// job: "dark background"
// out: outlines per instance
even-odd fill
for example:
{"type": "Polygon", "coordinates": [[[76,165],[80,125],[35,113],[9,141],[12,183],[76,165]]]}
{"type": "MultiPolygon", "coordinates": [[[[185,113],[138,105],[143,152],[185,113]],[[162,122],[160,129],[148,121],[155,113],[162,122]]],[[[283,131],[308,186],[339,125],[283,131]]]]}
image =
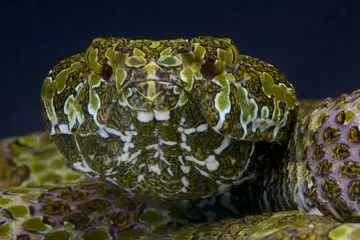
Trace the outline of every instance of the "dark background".
{"type": "Polygon", "coordinates": [[[44,130],[39,104],[40,89],[49,69],[62,59],[85,50],[93,38],[116,36],[129,38],[168,39],[180,37],[186,38],[201,35],[232,38],[243,53],[258,57],[273,64],[286,74],[297,90],[297,98],[323,98],[350,92],[360,87],[359,81],[360,53],[360,2],[356,0],[351,1],[343,0],[232,0],[209,0],[195,1],[178,0],[158,1],[150,0],[144,1],[126,0],[108,1],[104,0],[90,1],[62,1],[38,0],[16,1],[0,1],[0,67],[1,71],[0,118],[0,137],[29,133],[33,131],[44,130]]]}

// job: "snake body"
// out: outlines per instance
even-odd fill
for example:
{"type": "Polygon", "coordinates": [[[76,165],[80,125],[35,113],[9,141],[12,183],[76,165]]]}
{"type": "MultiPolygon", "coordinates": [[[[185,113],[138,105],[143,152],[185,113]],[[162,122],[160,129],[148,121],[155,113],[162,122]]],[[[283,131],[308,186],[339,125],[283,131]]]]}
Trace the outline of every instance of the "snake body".
{"type": "Polygon", "coordinates": [[[17,239],[186,239],[282,239],[286,236],[291,238],[336,239],[360,236],[359,224],[346,222],[359,222],[359,146],[360,132],[358,126],[360,92],[344,95],[336,100],[327,100],[309,113],[303,113],[317,103],[313,101],[301,102],[300,109],[293,86],[277,68],[256,58],[241,54],[231,40],[226,38],[199,37],[190,39],[160,40],[129,40],[122,38],[95,39],[86,51],[61,61],[49,72],[41,91],[41,106],[47,133],[37,133],[2,141],[0,185],[0,238],[17,239]],[[201,215],[214,222],[200,223],[201,215]]]}

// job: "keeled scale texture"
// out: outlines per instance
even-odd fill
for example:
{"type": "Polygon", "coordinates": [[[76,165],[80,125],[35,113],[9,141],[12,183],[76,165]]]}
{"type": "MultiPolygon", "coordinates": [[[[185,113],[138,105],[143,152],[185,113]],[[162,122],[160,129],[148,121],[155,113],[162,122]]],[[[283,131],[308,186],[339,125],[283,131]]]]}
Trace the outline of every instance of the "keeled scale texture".
{"type": "Polygon", "coordinates": [[[282,163],[277,168],[271,169],[259,179],[253,183],[236,189],[239,198],[233,201],[240,208],[244,201],[251,202],[256,201],[258,205],[258,211],[263,212],[297,209],[308,212],[330,216],[339,221],[360,222],[360,194],[360,133],[359,129],[360,123],[360,92],[356,91],[349,95],[344,94],[336,100],[329,99],[309,114],[299,120],[288,146],[288,152],[282,163]]]}
{"type": "Polygon", "coordinates": [[[34,133],[23,136],[4,139],[0,141],[0,188],[16,186],[26,186],[35,185],[40,186],[45,184],[58,183],[78,183],[86,179],[84,174],[78,171],[71,169],[61,153],[59,151],[55,144],[49,139],[49,135],[43,131],[38,133],[34,133]]]}
{"type": "Polygon", "coordinates": [[[42,109],[47,130],[69,163],[79,170],[89,175],[118,185],[131,193],[172,199],[196,199],[226,192],[233,186],[253,178],[273,162],[263,160],[272,153],[281,154],[293,128],[298,103],[292,86],[281,72],[271,65],[252,57],[241,55],[230,39],[222,39],[207,37],[155,41],[153,40],[129,40],[122,38],[95,39],[85,52],[71,57],[62,61],[53,68],[44,82],[41,95],[42,109]]]}
{"type": "Polygon", "coordinates": [[[324,214],[333,216],[335,219],[360,222],[360,117],[360,91],[356,91],[349,96],[345,94],[334,101],[329,101],[316,109],[302,121],[302,125],[300,129],[301,133],[295,133],[298,138],[302,137],[302,139],[297,139],[295,151],[293,157],[297,159],[300,170],[303,167],[304,172],[297,173],[289,172],[294,176],[297,174],[301,176],[308,171],[308,176],[304,177],[299,183],[294,180],[299,186],[299,191],[304,193],[305,201],[300,199],[296,202],[300,207],[307,210],[314,207],[324,214]],[[306,199],[310,200],[311,204],[305,203],[306,199]],[[305,147],[305,151],[300,149],[305,147]]]}
{"type": "Polygon", "coordinates": [[[302,213],[295,211],[290,211],[271,214],[266,214],[250,216],[236,219],[227,219],[214,223],[200,224],[186,227],[179,230],[164,231],[137,238],[145,240],[157,239],[166,240],[184,239],[189,240],[212,240],[216,239],[227,240],[285,240],[297,240],[301,239],[308,240],[323,240],[327,239],[336,240],[341,239],[354,240],[359,239],[360,233],[360,224],[341,224],[331,219],[315,215],[310,215],[306,213],[302,213]]]}
{"type": "Polygon", "coordinates": [[[52,187],[19,187],[0,190],[0,239],[35,239],[51,240],[58,239],[66,240],[75,239],[127,239],[132,236],[140,236],[159,229],[175,227],[185,223],[187,221],[179,215],[172,215],[172,212],[143,203],[137,199],[130,197],[128,193],[109,185],[99,182],[90,182],[92,183],[75,184],[68,186],[59,184],[52,187]]]}
{"type": "Polygon", "coordinates": [[[83,174],[70,168],[56,146],[51,142],[47,133],[41,132],[0,140],[0,239],[57,239],[68,240],[77,238],[84,239],[126,239],[131,236],[146,234],[157,229],[185,224],[187,220],[178,212],[154,204],[144,203],[130,196],[125,192],[116,187],[86,178],[83,174]]]}
{"type": "MultiPolygon", "coordinates": [[[[284,212],[273,215],[267,214],[242,218],[225,220],[216,223],[208,224],[193,225],[177,230],[172,230],[179,224],[185,223],[180,217],[172,216],[169,211],[144,205],[130,197],[125,193],[102,183],[98,183],[78,184],[72,184],[68,186],[61,184],[52,187],[32,188],[13,188],[2,191],[0,195],[1,208],[0,231],[1,238],[10,239],[15,233],[21,239],[32,236],[30,239],[39,239],[44,236],[48,239],[74,239],[77,235],[81,239],[107,239],[111,237],[115,239],[124,239],[128,236],[137,235],[136,240],[141,236],[148,239],[175,239],[180,236],[184,239],[213,239],[217,237],[221,239],[282,239],[286,237],[308,239],[358,239],[360,235],[359,224],[343,224],[337,223],[330,219],[296,212],[284,212]],[[156,229],[162,231],[153,235],[147,233],[156,229]],[[139,221],[128,222],[132,215],[139,221]],[[100,196],[103,201],[96,201],[96,206],[91,199],[99,199],[100,196]],[[118,204],[113,205],[106,204],[114,202],[114,196],[118,204]],[[117,211],[122,214],[110,214],[117,211]],[[81,214],[82,210],[87,214],[81,214]]],[[[25,162],[30,166],[38,161],[42,164],[50,163],[54,156],[58,156],[57,151],[44,132],[21,137],[3,140],[1,146],[1,162],[21,164],[25,162]],[[23,161],[15,161],[21,152],[30,158],[23,158],[23,161]],[[51,149],[52,154],[45,154],[40,149],[48,151],[51,149]]],[[[35,173],[30,172],[29,176],[37,177],[35,173]]],[[[8,171],[0,171],[1,174],[8,171]]],[[[26,184],[26,180],[21,183],[26,184]]]]}

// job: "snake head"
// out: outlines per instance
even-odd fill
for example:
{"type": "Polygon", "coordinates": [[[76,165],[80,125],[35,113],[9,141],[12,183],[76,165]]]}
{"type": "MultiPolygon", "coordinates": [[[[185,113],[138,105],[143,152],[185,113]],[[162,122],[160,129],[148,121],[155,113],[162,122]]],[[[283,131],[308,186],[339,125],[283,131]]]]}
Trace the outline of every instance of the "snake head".
{"type": "MultiPolygon", "coordinates": [[[[228,190],[233,185],[255,176],[249,169],[259,169],[254,166],[248,167],[257,141],[286,141],[295,117],[297,104],[292,85],[272,66],[247,56],[240,55],[236,47],[229,38],[198,37],[189,39],[159,40],[131,40],[120,38],[95,39],[85,52],[63,60],[52,69],[44,82],[41,94],[42,110],[48,132],[65,157],[75,168],[88,174],[117,184],[132,192],[160,195],[166,197],[176,194],[178,198],[194,198],[215,195],[228,190]]],[[[255,155],[261,151],[256,150],[255,155]]]]}

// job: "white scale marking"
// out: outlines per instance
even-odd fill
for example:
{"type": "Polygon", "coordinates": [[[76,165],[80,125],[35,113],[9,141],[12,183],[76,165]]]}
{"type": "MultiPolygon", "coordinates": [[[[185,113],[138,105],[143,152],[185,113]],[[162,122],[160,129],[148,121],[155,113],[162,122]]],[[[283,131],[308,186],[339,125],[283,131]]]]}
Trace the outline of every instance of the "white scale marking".
{"type": "Polygon", "coordinates": [[[91,170],[86,162],[75,162],[73,165],[75,169],[76,169],[82,172],[87,173],[87,172],[91,172],[91,170]]]}
{"type": "MultiPolygon", "coordinates": [[[[225,93],[221,92],[218,92],[220,93],[217,93],[214,100],[215,104],[215,108],[217,109],[219,113],[218,115],[219,119],[217,124],[213,127],[215,131],[217,131],[218,132],[222,127],[225,121],[225,119],[226,115],[230,113],[231,108],[230,97],[229,99],[229,94],[227,96],[227,100],[228,104],[227,104],[226,108],[222,109],[222,111],[221,112],[221,107],[218,100],[221,96],[221,95],[225,93]]],[[[212,83],[213,82],[218,85],[222,87],[223,87],[217,80],[213,79],[212,83]]],[[[230,84],[226,84],[227,92],[229,93],[230,91],[230,84]]]]}
{"type": "Polygon", "coordinates": [[[55,125],[59,124],[58,123],[58,120],[56,112],[54,106],[53,102],[53,98],[51,98],[51,100],[49,104],[51,106],[48,106],[48,103],[47,105],[45,100],[45,103],[44,103],[47,110],[46,111],[48,119],[51,121],[52,125],[51,132],[50,130],[50,135],[54,135],[55,133],[55,128],[54,130],[55,125]],[[48,107],[50,107],[50,109],[52,113],[53,118],[52,118],[50,113],[49,115],[48,107]]]}
{"type": "Polygon", "coordinates": [[[105,127],[105,129],[107,132],[116,136],[122,136],[123,134],[119,131],[115,129],[107,127],[105,127]]]}
{"type": "Polygon", "coordinates": [[[154,119],[158,121],[162,121],[169,120],[170,118],[170,111],[162,112],[158,111],[154,109],[152,110],[154,111],[147,111],[149,112],[143,111],[138,111],[137,114],[137,119],[142,122],[149,122],[154,120],[154,119]]]}
{"type": "Polygon", "coordinates": [[[167,167],[167,171],[173,178],[174,175],[170,167],[168,169],[167,167]]]}
{"type": "Polygon", "coordinates": [[[77,112],[74,108],[74,102],[75,100],[73,95],[70,95],[67,99],[64,104],[63,111],[68,117],[69,125],[69,129],[72,129],[73,127],[76,123],[76,118],[77,112]],[[72,104],[70,103],[71,101],[72,103],[72,104]],[[71,109],[68,109],[69,108],[71,109]]]}
{"type": "Polygon", "coordinates": [[[167,164],[168,165],[172,165],[166,160],[164,151],[162,150],[160,150],[160,160],[161,160],[167,164]]]}
{"type": "Polygon", "coordinates": [[[161,146],[163,144],[173,146],[177,144],[177,142],[173,141],[167,141],[160,138],[160,141],[159,142],[161,146]]]}
{"type": "MultiPolygon", "coordinates": [[[[181,138],[182,142],[185,142],[186,142],[187,138],[187,136],[183,133],[181,133],[181,138]]],[[[185,144],[186,144],[187,143],[185,143],[185,144]]]]}
{"type": "Polygon", "coordinates": [[[122,162],[128,162],[129,158],[129,153],[123,153],[125,154],[121,154],[118,158],[119,163],[122,162]]]}
{"type": "Polygon", "coordinates": [[[105,128],[102,128],[98,130],[97,133],[103,138],[108,138],[109,136],[109,134],[103,129],[105,128]]]}
{"type": "Polygon", "coordinates": [[[191,155],[189,156],[185,156],[185,158],[186,160],[194,162],[198,164],[198,165],[205,166],[206,164],[206,162],[205,161],[201,161],[197,159],[191,155]]]}
{"type": "Polygon", "coordinates": [[[186,120],[183,116],[180,121],[180,125],[183,125],[186,120]]]}
{"type": "Polygon", "coordinates": [[[75,87],[75,91],[78,92],[80,91],[83,86],[83,83],[82,82],[80,83],[75,87]]]}
{"type": "Polygon", "coordinates": [[[219,167],[219,163],[216,159],[214,155],[209,155],[205,161],[206,166],[209,171],[214,171],[219,167]]]}
{"type": "Polygon", "coordinates": [[[123,149],[125,153],[128,152],[129,152],[130,144],[130,142],[125,142],[123,148],[123,149]]]}
{"type": "Polygon", "coordinates": [[[183,173],[188,174],[190,172],[191,168],[191,166],[189,166],[181,165],[180,167],[183,173]]]}
{"type": "Polygon", "coordinates": [[[98,132],[98,133],[101,137],[104,133],[108,134],[109,133],[120,137],[121,141],[123,141],[123,151],[124,153],[119,156],[118,159],[118,165],[122,162],[134,164],[136,163],[137,159],[137,157],[141,154],[141,150],[138,151],[132,154],[129,150],[130,148],[134,148],[135,146],[131,141],[133,136],[137,135],[136,131],[133,130],[135,129],[131,124],[130,126],[130,131],[125,131],[124,134],[121,132],[117,130],[112,128],[106,127],[102,128],[104,129],[103,134],[102,132],[98,132]]]}
{"type": "Polygon", "coordinates": [[[160,150],[158,149],[157,149],[154,154],[153,157],[154,158],[158,158],[160,154],[160,150]]]}
{"type": "Polygon", "coordinates": [[[137,182],[140,182],[144,180],[145,176],[144,174],[139,174],[137,177],[137,182]]]}
{"type": "Polygon", "coordinates": [[[128,135],[126,136],[132,135],[133,131],[125,131],[125,133],[124,131],[125,135],[128,135]]]}
{"type": "Polygon", "coordinates": [[[185,128],[184,133],[188,135],[193,133],[197,131],[196,130],[195,128],[188,128],[190,129],[186,129],[185,128]]]}
{"type": "Polygon", "coordinates": [[[55,129],[53,124],[50,131],[50,135],[55,135],[55,129]]]}
{"type": "Polygon", "coordinates": [[[71,132],[69,128],[68,124],[59,124],[58,126],[61,133],[70,134],[71,132]]]}
{"type": "Polygon", "coordinates": [[[186,176],[183,176],[181,179],[181,181],[185,187],[188,187],[189,186],[189,182],[186,176]]]}
{"type": "Polygon", "coordinates": [[[113,169],[112,167],[105,170],[105,175],[110,175],[114,174],[113,169]]]}
{"type": "Polygon", "coordinates": [[[148,165],[149,169],[149,171],[152,171],[158,174],[159,175],[161,175],[161,169],[160,169],[158,164],[154,165],[148,165]]]}
{"type": "Polygon", "coordinates": [[[136,151],[138,152],[132,153],[132,154],[129,160],[130,161],[132,161],[140,155],[142,151],[140,150],[136,151]]]}
{"type": "Polygon", "coordinates": [[[183,156],[181,155],[182,156],[178,156],[178,158],[179,160],[182,165],[185,165],[183,161],[183,156]]]}
{"type": "Polygon", "coordinates": [[[200,169],[196,166],[195,167],[201,175],[205,176],[206,177],[210,177],[208,173],[200,169]]]}
{"type": "Polygon", "coordinates": [[[189,146],[184,142],[180,144],[180,147],[184,149],[189,152],[191,152],[191,147],[189,146]]]}
{"type": "Polygon", "coordinates": [[[218,148],[214,150],[215,153],[219,155],[220,154],[221,154],[223,150],[227,148],[230,144],[231,141],[229,137],[224,137],[224,138],[221,144],[218,148]]]}
{"type": "Polygon", "coordinates": [[[117,180],[109,177],[107,177],[104,179],[115,184],[116,185],[117,185],[119,184],[115,181],[117,180]]]}
{"type": "Polygon", "coordinates": [[[132,138],[132,137],[131,133],[130,135],[121,135],[120,137],[123,142],[130,142],[132,138]]]}
{"type": "Polygon", "coordinates": [[[137,119],[142,122],[149,122],[153,120],[154,118],[154,112],[151,112],[139,111],[137,115],[137,119]]]}
{"type": "Polygon", "coordinates": [[[153,144],[146,146],[145,149],[153,149],[151,148],[155,149],[158,149],[158,144],[153,144]]]}
{"type": "Polygon", "coordinates": [[[160,112],[154,109],[154,111],[153,109],[154,115],[156,120],[161,121],[169,120],[170,118],[170,111],[162,112],[160,112]]]}
{"type": "Polygon", "coordinates": [[[203,132],[207,130],[208,128],[208,124],[203,124],[199,125],[196,129],[197,132],[203,132]]]}
{"type": "Polygon", "coordinates": [[[159,179],[161,183],[167,184],[169,182],[161,178],[159,179]]]}

